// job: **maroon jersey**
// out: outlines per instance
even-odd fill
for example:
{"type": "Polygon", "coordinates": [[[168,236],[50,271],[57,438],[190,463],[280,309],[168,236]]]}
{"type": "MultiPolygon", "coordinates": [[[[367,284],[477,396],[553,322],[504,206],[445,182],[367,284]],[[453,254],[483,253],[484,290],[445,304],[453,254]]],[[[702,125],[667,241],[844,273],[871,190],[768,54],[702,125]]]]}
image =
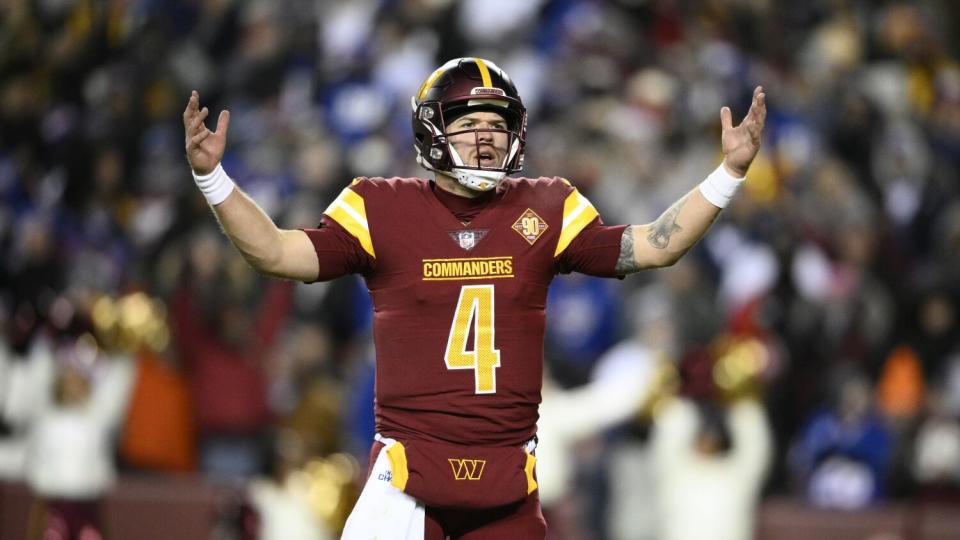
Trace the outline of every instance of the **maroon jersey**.
{"type": "MultiPolygon", "coordinates": [[[[579,269],[563,254],[584,230],[600,222],[593,205],[566,181],[559,178],[503,179],[487,205],[465,226],[438,199],[427,180],[411,178],[355,179],[323,213],[352,235],[365,263],[355,263],[354,271],[363,273],[374,304],[374,336],[377,358],[375,411],[378,431],[387,437],[436,440],[460,444],[518,445],[535,435],[541,386],[547,288],[556,272],[579,269]]],[[[613,275],[616,255],[606,254],[604,274],[613,275]]],[[[611,245],[592,241],[583,251],[601,249],[611,253],[611,245]]]]}

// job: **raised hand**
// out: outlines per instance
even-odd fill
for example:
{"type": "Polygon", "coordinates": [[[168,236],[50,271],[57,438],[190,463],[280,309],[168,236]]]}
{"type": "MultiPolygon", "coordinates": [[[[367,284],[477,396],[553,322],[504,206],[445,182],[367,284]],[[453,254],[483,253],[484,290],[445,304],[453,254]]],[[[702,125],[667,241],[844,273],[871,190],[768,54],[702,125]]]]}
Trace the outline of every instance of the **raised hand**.
{"type": "Polygon", "coordinates": [[[744,177],[759,149],[766,116],[765,94],[762,87],[758,86],[754,90],[751,106],[746,116],[738,126],[734,127],[732,123],[732,115],[729,107],[722,107],[721,112],[721,118],[722,134],[721,138],[722,150],[725,156],[724,164],[732,174],[738,177],[744,177]]]}
{"type": "Polygon", "coordinates": [[[198,175],[206,175],[214,170],[223,157],[230,117],[228,110],[221,111],[217,123],[216,131],[212,132],[205,126],[204,121],[210,112],[207,107],[199,108],[199,95],[197,91],[193,91],[183,114],[187,159],[194,172],[198,175]]]}

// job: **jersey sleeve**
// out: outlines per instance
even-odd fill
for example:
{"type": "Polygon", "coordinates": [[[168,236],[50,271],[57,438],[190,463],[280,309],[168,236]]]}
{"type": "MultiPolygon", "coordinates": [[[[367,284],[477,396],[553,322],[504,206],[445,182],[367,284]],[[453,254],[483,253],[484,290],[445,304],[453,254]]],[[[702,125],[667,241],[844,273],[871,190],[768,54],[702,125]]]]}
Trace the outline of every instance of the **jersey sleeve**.
{"type": "Polygon", "coordinates": [[[564,183],[570,190],[564,200],[562,225],[558,243],[554,254],[559,273],[568,273],[573,271],[601,277],[617,277],[615,270],[616,264],[619,257],[622,235],[627,225],[611,226],[604,226],[598,212],[589,200],[564,179],[564,183]]]}
{"type": "Polygon", "coordinates": [[[319,272],[314,281],[328,281],[349,274],[366,274],[371,270],[374,261],[362,247],[357,240],[335,221],[324,214],[319,225],[315,228],[308,228],[302,229],[307,235],[313,245],[316,252],[319,264],[319,272]]]}
{"type": "Polygon", "coordinates": [[[577,272],[600,277],[621,277],[615,271],[620,252],[623,232],[630,225],[605,226],[597,216],[573,239],[568,247],[557,259],[558,272],[563,273],[577,272]]]}
{"type": "Polygon", "coordinates": [[[367,274],[371,270],[375,262],[375,254],[369,229],[363,197],[351,188],[357,184],[356,179],[351,186],[344,189],[336,199],[326,209],[319,225],[312,229],[303,229],[312,243],[317,254],[320,269],[316,281],[326,281],[351,273],[367,274]]]}

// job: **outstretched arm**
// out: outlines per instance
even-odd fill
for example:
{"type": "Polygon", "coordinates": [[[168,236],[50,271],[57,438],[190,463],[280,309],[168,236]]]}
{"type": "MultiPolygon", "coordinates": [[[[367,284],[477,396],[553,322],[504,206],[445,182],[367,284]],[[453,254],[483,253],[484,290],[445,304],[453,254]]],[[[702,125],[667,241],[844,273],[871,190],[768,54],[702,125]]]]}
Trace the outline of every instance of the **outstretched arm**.
{"type": "Polygon", "coordinates": [[[193,91],[183,114],[187,158],[198,186],[204,194],[223,229],[233,244],[249,264],[260,273],[303,281],[312,281],[318,276],[319,267],[316,252],[305,232],[298,230],[286,230],[278,228],[267,214],[247,195],[237,188],[220,165],[224,152],[230,117],[229,112],[225,110],[220,113],[215,131],[211,131],[203,124],[209,113],[208,107],[199,108],[199,93],[193,91]]]}
{"type": "Polygon", "coordinates": [[[765,95],[761,86],[754,89],[752,105],[744,119],[738,126],[733,127],[730,109],[726,107],[721,108],[722,147],[725,158],[722,165],[702,183],[673,204],[654,222],[643,225],[632,225],[624,231],[621,241],[621,249],[616,269],[617,273],[623,275],[650,268],[672,265],[690,249],[706,232],[716,219],[723,207],[736,190],[759,149],[766,115],[765,95]]]}

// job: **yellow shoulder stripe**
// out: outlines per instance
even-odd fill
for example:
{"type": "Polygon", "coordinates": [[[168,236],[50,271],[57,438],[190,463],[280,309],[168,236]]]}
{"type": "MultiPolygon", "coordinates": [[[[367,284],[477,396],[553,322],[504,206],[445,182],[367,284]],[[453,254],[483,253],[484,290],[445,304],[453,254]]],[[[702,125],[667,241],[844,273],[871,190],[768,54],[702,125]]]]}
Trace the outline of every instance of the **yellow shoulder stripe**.
{"type": "Polygon", "coordinates": [[[486,64],[483,59],[477,58],[472,58],[478,67],[482,80],[482,87],[492,87],[493,85],[489,70],[486,64]]]}
{"type": "Polygon", "coordinates": [[[409,477],[407,462],[404,445],[398,441],[386,448],[386,453],[390,463],[392,476],[391,480],[391,484],[402,492],[405,488],[409,477]]]}
{"type": "Polygon", "coordinates": [[[586,197],[580,194],[578,190],[574,189],[567,197],[564,203],[563,220],[559,241],[554,256],[559,256],[569,245],[573,240],[598,214],[596,210],[586,197]]]}
{"type": "Polygon", "coordinates": [[[527,482],[527,493],[528,495],[537,489],[538,485],[534,477],[534,474],[536,459],[531,453],[527,453],[525,467],[524,466],[527,482]]]}
{"type": "Polygon", "coordinates": [[[372,257],[376,258],[368,225],[364,201],[361,196],[349,188],[345,188],[340,194],[327,208],[324,213],[333,219],[357,239],[365,251],[372,257]]]}

